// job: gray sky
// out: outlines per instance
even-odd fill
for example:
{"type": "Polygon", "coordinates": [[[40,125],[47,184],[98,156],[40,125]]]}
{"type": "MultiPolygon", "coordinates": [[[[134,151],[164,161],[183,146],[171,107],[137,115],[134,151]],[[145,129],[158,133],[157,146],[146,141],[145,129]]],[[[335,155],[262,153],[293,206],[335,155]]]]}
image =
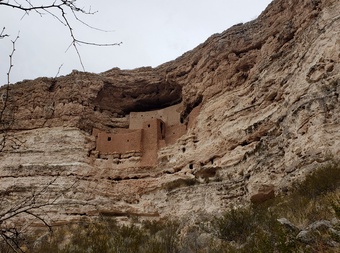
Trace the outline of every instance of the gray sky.
{"type": "MultiPolygon", "coordinates": [[[[80,46],[79,49],[86,71],[98,73],[117,67],[124,69],[131,69],[144,66],[156,66],[176,58],[200,44],[213,34],[222,32],[232,25],[254,19],[261,13],[272,0],[180,0],[120,0],[99,0],[95,1],[85,0],[77,0],[78,6],[98,11],[95,15],[78,16],[90,25],[113,32],[101,32],[91,29],[71,19],[73,28],[78,39],[91,42],[104,43],[124,42],[121,46],[108,47],[80,46]]],[[[0,28],[6,27],[6,32],[11,37],[0,40],[0,85],[7,83],[7,73],[9,65],[9,55],[11,51],[11,40],[14,40],[19,31],[20,37],[16,44],[16,50],[13,60],[14,65],[10,77],[12,83],[26,79],[32,79],[43,76],[53,77],[57,74],[59,67],[63,64],[59,75],[66,75],[74,69],[82,70],[80,63],[73,47],[66,51],[71,42],[68,29],[52,17],[47,15],[41,17],[34,13],[24,17],[22,12],[0,6],[0,28]]]]}

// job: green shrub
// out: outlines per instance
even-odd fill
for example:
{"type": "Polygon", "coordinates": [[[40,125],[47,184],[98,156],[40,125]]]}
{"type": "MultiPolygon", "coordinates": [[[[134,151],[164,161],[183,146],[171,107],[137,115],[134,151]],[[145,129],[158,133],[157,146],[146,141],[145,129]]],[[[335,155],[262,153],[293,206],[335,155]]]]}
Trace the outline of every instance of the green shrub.
{"type": "Polygon", "coordinates": [[[214,218],[212,222],[212,226],[213,230],[218,237],[219,238],[228,241],[232,241],[241,242],[246,240],[253,232],[255,228],[255,223],[253,217],[253,210],[250,208],[241,208],[237,209],[232,209],[228,211],[221,217],[214,218]]]}
{"type": "Polygon", "coordinates": [[[340,219],[340,196],[337,196],[337,195],[333,197],[334,198],[330,200],[331,206],[337,218],[340,219]]]}
{"type": "Polygon", "coordinates": [[[179,225],[177,222],[169,220],[161,220],[159,221],[151,221],[153,222],[148,221],[144,222],[142,228],[148,233],[149,237],[148,250],[147,252],[154,253],[159,252],[170,253],[174,253],[178,251],[179,237],[178,232],[179,234],[179,225]]]}
{"type": "Polygon", "coordinates": [[[305,180],[303,182],[295,184],[295,190],[299,195],[304,196],[308,198],[315,198],[319,196],[328,192],[334,191],[336,189],[340,186],[340,163],[337,161],[333,161],[328,164],[316,170],[310,174],[306,176],[305,180]]]}
{"type": "Polygon", "coordinates": [[[172,221],[150,222],[146,222],[144,226],[130,225],[118,225],[114,219],[108,218],[91,221],[83,221],[82,223],[66,228],[61,228],[45,239],[36,244],[29,252],[40,253],[46,252],[61,253],[98,253],[160,253],[177,253],[179,248],[178,231],[178,223],[172,221]]]}
{"type": "MultiPolygon", "coordinates": [[[[279,196],[260,204],[230,210],[218,217],[212,217],[202,216],[202,222],[210,224],[208,228],[197,224],[191,227],[182,228],[179,223],[169,220],[146,221],[141,224],[120,225],[112,218],[100,218],[92,221],[84,220],[79,224],[57,229],[53,233],[48,235],[41,233],[23,243],[26,252],[39,253],[45,252],[66,253],[94,253],[98,252],[107,253],[206,253],[287,252],[336,252],[337,248],[332,248],[330,242],[334,241],[340,244],[340,240],[336,233],[332,233],[327,229],[315,231],[314,242],[307,244],[296,239],[297,234],[300,230],[292,226],[287,226],[278,222],[278,218],[286,218],[295,225],[304,228],[316,220],[330,220],[335,217],[340,218],[340,182],[339,163],[333,162],[316,170],[306,177],[304,181],[294,185],[295,191],[286,196],[279,196]],[[201,236],[203,228],[208,234],[203,240],[201,236]]],[[[190,185],[193,181],[177,180],[166,185],[168,190],[190,185]]],[[[0,252],[14,252],[7,245],[0,241],[0,252]]],[[[340,230],[339,225],[336,229],[340,230]]]]}

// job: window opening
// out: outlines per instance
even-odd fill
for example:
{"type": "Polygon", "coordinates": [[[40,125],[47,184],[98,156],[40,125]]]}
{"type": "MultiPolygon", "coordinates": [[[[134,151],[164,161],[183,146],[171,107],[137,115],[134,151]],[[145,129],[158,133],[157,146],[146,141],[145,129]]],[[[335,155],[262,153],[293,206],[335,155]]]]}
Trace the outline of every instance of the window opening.
{"type": "Polygon", "coordinates": [[[111,137],[108,137],[107,140],[110,141],[111,141],[111,137]]]}

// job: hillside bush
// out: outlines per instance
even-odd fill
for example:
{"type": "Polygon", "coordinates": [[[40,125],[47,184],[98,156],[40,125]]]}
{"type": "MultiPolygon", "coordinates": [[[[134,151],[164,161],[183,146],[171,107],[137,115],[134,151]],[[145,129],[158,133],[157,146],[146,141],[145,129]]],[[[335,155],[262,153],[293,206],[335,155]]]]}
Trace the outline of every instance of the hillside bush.
{"type": "Polygon", "coordinates": [[[340,165],[339,161],[334,160],[312,172],[311,174],[307,175],[304,181],[295,184],[295,191],[301,196],[303,196],[309,199],[313,199],[319,196],[328,192],[336,190],[340,185],[340,165]]]}
{"type": "Polygon", "coordinates": [[[339,194],[335,196],[330,200],[332,209],[333,209],[335,214],[338,219],[340,219],[340,194],[339,194]]]}
{"type": "Polygon", "coordinates": [[[216,234],[218,238],[228,241],[233,241],[240,242],[244,241],[253,233],[256,226],[255,221],[253,218],[254,214],[252,208],[240,208],[238,209],[232,209],[224,213],[223,216],[214,218],[212,221],[212,227],[216,234]]]}
{"type": "MultiPolygon", "coordinates": [[[[26,239],[22,244],[22,252],[33,253],[43,253],[47,252],[60,253],[98,253],[185,253],[212,253],[285,252],[332,252],[337,252],[340,244],[340,194],[339,163],[333,162],[309,174],[304,181],[294,185],[294,191],[288,195],[278,196],[263,203],[239,208],[235,208],[228,210],[218,217],[208,217],[203,214],[201,223],[197,222],[192,225],[185,224],[185,220],[181,221],[161,220],[140,222],[136,219],[131,219],[132,225],[119,225],[114,218],[99,218],[95,220],[84,220],[79,223],[66,227],[61,227],[54,230],[52,234],[46,234],[39,233],[26,239]],[[317,230],[311,232],[312,241],[307,243],[299,239],[297,235],[300,231],[316,221],[338,221],[338,225],[334,225],[333,230],[325,228],[317,230]],[[283,224],[278,221],[285,217],[291,224],[283,224]]],[[[0,241],[0,252],[15,252],[7,245],[0,241]]]]}

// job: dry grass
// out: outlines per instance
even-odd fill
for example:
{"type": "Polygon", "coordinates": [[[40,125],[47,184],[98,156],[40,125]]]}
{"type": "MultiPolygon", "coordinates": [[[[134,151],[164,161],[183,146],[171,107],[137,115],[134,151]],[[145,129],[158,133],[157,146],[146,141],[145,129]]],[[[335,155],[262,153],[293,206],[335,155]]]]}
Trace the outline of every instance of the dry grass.
{"type": "MultiPolygon", "coordinates": [[[[42,237],[38,235],[23,242],[25,252],[39,253],[44,252],[67,253],[86,252],[90,253],[101,252],[114,253],[119,252],[130,253],[203,253],[226,252],[230,253],[257,252],[337,252],[338,248],[332,247],[332,243],[340,243],[340,237],[326,229],[319,230],[312,234],[314,240],[307,244],[297,239],[297,235],[301,229],[316,221],[340,219],[340,166],[338,162],[333,162],[309,174],[304,181],[294,185],[294,191],[290,195],[278,197],[261,204],[228,211],[219,217],[209,217],[208,222],[209,226],[196,226],[183,229],[177,222],[169,221],[159,221],[139,223],[139,225],[122,226],[117,224],[113,219],[99,219],[91,222],[85,221],[78,225],[70,228],[61,228],[56,230],[51,234],[42,237]],[[278,218],[286,218],[297,227],[295,229],[278,223],[278,218]]],[[[191,185],[191,181],[179,180],[167,185],[166,189],[171,190],[181,187],[191,185]]],[[[0,242],[0,252],[13,252],[4,245],[0,242]]],[[[340,224],[333,228],[340,231],[340,224]]],[[[204,221],[207,222],[207,218],[203,217],[204,221]]]]}

